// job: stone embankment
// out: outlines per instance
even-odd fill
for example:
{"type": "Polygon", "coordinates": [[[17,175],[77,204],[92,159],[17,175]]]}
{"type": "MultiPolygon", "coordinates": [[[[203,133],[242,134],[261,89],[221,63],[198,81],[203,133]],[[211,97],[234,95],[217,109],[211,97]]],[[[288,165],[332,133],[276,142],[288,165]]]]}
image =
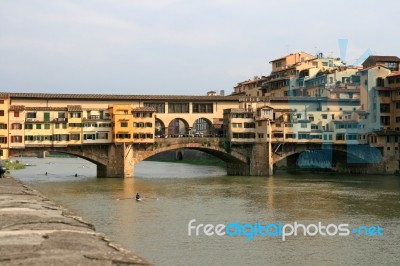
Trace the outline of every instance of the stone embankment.
{"type": "Polygon", "coordinates": [[[76,216],[66,209],[57,205],[41,194],[25,185],[17,179],[8,176],[0,179],[0,265],[150,265],[147,261],[109,239],[103,234],[96,232],[93,225],[76,216]]]}

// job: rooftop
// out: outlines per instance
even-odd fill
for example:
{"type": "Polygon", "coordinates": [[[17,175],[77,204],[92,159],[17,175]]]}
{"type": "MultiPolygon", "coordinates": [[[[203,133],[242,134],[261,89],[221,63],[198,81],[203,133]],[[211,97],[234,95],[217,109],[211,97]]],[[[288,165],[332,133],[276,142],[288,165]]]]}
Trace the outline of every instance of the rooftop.
{"type": "Polygon", "coordinates": [[[209,101],[213,100],[224,101],[238,101],[238,96],[201,96],[179,95],[130,95],[108,94],[68,94],[46,93],[24,93],[4,92],[0,92],[0,98],[8,98],[43,99],[69,99],[76,100],[74,99],[85,100],[105,100],[103,101],[112,100],[155,100],[181,100],[204,101],[209,101]]]}

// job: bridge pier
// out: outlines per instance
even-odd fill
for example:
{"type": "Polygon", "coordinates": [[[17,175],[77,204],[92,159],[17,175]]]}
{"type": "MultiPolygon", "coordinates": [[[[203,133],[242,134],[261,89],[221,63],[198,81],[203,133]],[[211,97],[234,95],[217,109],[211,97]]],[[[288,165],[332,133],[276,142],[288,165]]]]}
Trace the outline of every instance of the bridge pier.
{"type": "Polygon", "coordinates": [[[253,145],[253,147],[251,157],[250,171],[250,175],[255,176],[271,176],[273,172],[273,163],[271,153],[269,153],[270,148],[271,150],[271,145],[268,143],[257,143],[253,145]]]}
{"type": "Polygon", "coordinates": [[[132,144],[123,143],[116,145],[110,145],[108,149],[108,161],[107,165],[101,164],[97,164],[97,177],[121,177],[126,178],[133,177],[134,165],[133,155],[134,153],[132,144]]]}
{"type": "Polygon", "coordinates": [[[250,174],[250,169],[248,165],[244,163],[240,162],[228,162],[226,163],[227,167],[227,175],[230,176],[249,176],[250,174]]]}

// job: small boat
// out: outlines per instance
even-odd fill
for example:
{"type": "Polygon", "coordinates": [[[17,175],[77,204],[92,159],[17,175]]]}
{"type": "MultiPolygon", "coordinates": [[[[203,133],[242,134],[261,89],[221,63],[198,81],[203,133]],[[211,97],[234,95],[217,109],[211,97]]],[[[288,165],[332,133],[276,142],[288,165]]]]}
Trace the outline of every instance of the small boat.
{"type": "Polygon", "coordinates": [[[142,201],[142,198],[136,198],[136,201],[142,201]]]}

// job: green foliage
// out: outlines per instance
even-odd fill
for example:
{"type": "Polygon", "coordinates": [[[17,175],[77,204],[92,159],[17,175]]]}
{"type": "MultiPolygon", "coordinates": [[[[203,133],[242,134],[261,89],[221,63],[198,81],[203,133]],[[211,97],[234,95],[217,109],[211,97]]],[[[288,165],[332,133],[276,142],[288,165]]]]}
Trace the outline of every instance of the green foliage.
{"type": "Polygon", "coordinates": [[[224,149],[227,153],[230,153],[231,152],[231,148],[230,141],[226,140],[220,140],[219,143],[219,147],[224,149]]]}
{"type": "Polygon", "coordinates": [[[12,161],[5,161],[4,165],[7,170],[13,170],[24,169],[25,167],[25,165],[21,163],[18,160],[14,162],[12,161]]]}

